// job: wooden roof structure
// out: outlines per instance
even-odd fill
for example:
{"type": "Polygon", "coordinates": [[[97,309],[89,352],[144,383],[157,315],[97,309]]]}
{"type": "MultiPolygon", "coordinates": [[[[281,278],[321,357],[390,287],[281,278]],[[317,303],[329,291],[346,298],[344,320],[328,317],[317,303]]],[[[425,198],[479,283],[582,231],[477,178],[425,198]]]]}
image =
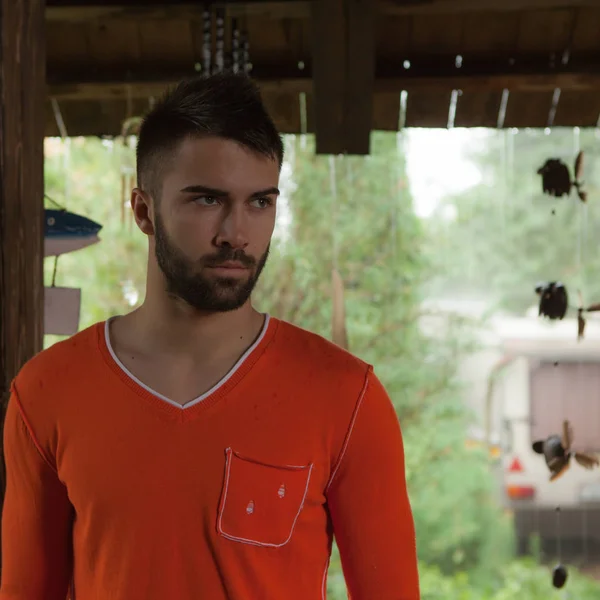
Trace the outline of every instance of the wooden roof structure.
{"type": "MultiPolygon", "coordinates": [[[[402,127],[508,127],[597,126],[600,112],[600,0],[248,0],[241,2],[210,2],[211,9],[224,5],[227,17],[236,17],[248,34],[252,76],[260,83],[267,105],[283,133],[317,132],[318,152],[367,154],[370,130],[394,131],[402,127]]],[[[46,135],[118,135],[125,118],[143,113],[168,85],[197,71],[202,51],[203,3],[178,0],[46,0],[46,16],[48,101],[46,135]]]]}

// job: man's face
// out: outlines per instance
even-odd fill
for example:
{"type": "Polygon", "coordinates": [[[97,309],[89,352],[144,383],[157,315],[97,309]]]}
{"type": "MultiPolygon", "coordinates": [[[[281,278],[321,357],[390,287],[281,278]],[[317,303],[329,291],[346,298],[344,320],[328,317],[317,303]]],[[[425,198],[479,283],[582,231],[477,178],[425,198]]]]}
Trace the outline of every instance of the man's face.
{"type": "Polygon", "coordinates": [[[222,312],[238,309],[247,302],[266,262],[275,222],[279,177],[279,165],[276,161],[251,152],[232,141],[217,138],[187,139],[182,143],[171,165],[166,168],[161,198],[156,207],[154,222],[154,252],[157,263],[165,278],[168,293],[179,298],[197,310],[205,312],[222,312]]]}

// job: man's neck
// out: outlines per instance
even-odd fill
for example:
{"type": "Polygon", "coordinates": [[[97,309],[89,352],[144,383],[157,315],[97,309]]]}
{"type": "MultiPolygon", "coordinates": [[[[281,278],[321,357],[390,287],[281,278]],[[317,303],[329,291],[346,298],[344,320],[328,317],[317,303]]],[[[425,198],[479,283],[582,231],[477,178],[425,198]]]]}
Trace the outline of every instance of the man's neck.
{"type": "Polygon", "coordinates": [[[140,308],[125,317],[119,328],[122,336],[128,338],[133,345],[142,345],[147,352],[162,354],[178,355],[202,360],[209,355],[212,360],[238,353],[242,349],[251,345],[258,336],[264,325],[264,316],[256,311],[249,302],[235,311],[207,313],[201,314],[185,306],[175,303],[160,307],[154,306],[146,301],[140,308]]]}

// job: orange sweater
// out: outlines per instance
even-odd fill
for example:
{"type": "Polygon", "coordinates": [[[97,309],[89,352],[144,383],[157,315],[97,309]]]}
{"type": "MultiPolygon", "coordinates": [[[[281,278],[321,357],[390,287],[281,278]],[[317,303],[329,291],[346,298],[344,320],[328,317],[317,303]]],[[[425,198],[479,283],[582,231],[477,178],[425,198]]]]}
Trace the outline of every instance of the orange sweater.
{"type": "Polygon", "coordinates": [[[271,317],[258,340],[219,385],[183,408],[153,392],[123,369],[107,341],[105,324],[98,324],[39,354],[23,368],[13,384],[4,432],[7,472],[7,485],[2,524],[2,574],[0,600],[65,600],[70,585],[75,600],[323,600],[333,533],[339,545],[346,581],[352,600],[419,600],[414,526],[405,483],[403,446],[398,420],[386,392],[368,365],[314,334],[271,317]]]}

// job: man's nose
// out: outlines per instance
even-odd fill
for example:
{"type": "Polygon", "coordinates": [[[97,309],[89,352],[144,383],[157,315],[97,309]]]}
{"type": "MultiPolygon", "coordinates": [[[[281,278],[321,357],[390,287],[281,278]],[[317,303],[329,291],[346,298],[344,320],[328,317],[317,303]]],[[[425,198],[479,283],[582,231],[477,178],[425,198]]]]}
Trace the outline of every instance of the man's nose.
{"type": "Polygon", "coordinates": [[[244,212],[243,207],[236,206],[232,206],[225,214],[218,233],[216,237],[216,245],[221,246],[226,245],[235,249],[244,248],[248,245],[247,222],[247,217],[244,212]]]}

